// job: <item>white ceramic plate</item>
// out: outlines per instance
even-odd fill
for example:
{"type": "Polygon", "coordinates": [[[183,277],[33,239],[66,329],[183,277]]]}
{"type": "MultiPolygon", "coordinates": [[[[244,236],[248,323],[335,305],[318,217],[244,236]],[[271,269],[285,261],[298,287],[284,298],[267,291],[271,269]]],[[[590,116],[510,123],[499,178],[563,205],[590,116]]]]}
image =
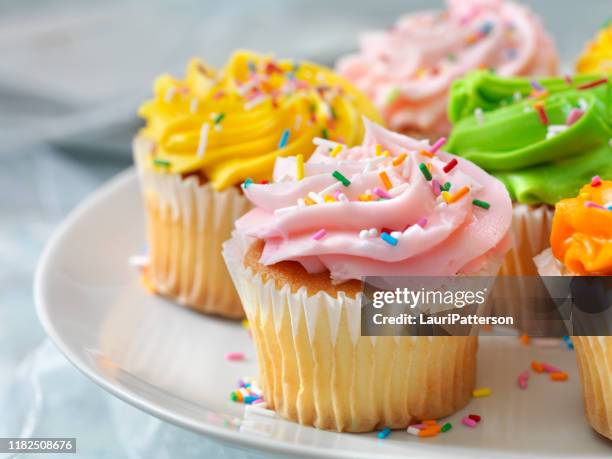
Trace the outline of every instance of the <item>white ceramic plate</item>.
{"type": "Polygon", "coordinates": [[[35,283],[35,292],[39,316],[48,334],[70,361],[85,374],[116,396],[158,417],[187,428],[234,444],[301,457],[375,458],[380,457],[553,457],[565,456],[611,457],[612,444],[591,431],[584,419],[574,353],[561,347],[558,341],[548,346],[522,346],[516,338],[489,337],[480,340],[478,385],[492,387],[493,394],[488,398],[475,399],[463,410],[448,419],[454,426],[451,431],[433,438],[419,439],[401,431],[394,432],[386,439],[380,440],[373,434],[340,434],[318,430],[276,418],[272,419],[244,412],[244,406],[230,401],[229,396],[240,377],[257,375],[253,347],[247,332],[240,324],[199,315],[146,293],[140,284],[138,274],[127,264],[128,256],[142,252],[144,241],[144,220],[138,183],[134,171],[127,171],[113,180],[79,206],[60,227],[50,241],[40,262],[35,283]],[[568,382],[552,382],[544,375],[532,375],[528,390],[519,390],[516,377],[533,359],[546,361],[567,371],[570,377],[568,382]],[[460,424],[461,417],[469,413],[479,414],[484,419],[474,430],[460,424]],[[246,352],[247,362],[228,362],[223,359],[227,351],[246,352]]]}

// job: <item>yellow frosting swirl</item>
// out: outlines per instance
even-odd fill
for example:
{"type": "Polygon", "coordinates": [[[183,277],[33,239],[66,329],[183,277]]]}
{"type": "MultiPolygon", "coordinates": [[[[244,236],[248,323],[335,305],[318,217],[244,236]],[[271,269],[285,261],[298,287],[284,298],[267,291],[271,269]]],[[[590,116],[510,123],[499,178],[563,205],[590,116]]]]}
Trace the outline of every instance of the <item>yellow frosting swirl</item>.
{"type": "Polygon", "coordinates": [[[599,32],[595,41],[589,44],[585,51],[578,61],[576,66],[578,73],[612,73],[612,21],[606,27],[599,32]]]}
{"type": "Polygon", "coordinates": [[[155,142],[147,165],[157,171],[180,174],[202,173],[217,191],[240,183],[249,178],[255,181],[270,180],[276,157],[302,154],[306,160],[314,150],[312,140],[316,137],[325,137],[351,145],[359,144],[363,135],[362,114],[380,123],[380,116],[366,97],[345,80],[327,68],[306,61],[280,60],[246,51],[236,51],[222,70],[217,71],[197,59],[191,59],[183,81],[164,74],[156,79],[154,90],[154,98],[141,106],[139,113],[147,122],[140,134],[155,142]]]}

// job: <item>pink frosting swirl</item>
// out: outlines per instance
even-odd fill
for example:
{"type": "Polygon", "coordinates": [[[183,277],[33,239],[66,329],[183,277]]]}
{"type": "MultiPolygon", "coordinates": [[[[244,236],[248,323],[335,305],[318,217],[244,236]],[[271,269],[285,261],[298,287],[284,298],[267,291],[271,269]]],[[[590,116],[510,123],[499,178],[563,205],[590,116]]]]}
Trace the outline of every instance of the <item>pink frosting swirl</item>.
{"type": "Polygon", "coordinates": [[[442,12],[424,12],[403,17],[390,30],[367,33],[360,38],[360,53],[343,58],[338,62],[337,70],[369,95],[383,114],[387,124],[391,129],[415,130],[427,133],[446,133],[450,127],[446,114],[447,96],[452,81],[473,69],[492,68],[502,76],[550,75],[557,73],[558,57],[553,44],[539,20],[526,8],[513,2],[500,0],[447,0],[449,10],[442,12]]]}
{"type": "Polygon", "coordinates": [[[362,145],[350,148],[318,139],[319,146],[304,167],[304,178],[299,181],[295,157],[277,158],[273,184],[247,184],[244,190],[246,196],[256,207],[236,222],[238,231],[266,241],[260,262],[267,265],[286,260],[299,261],[310,273],[329,270],[333,280],[338,282],[370,275],[452,275],[478,272],[493,260],[498,261],[508,249],[508,236],[512,215],[511,201],[503,184],[469,161],[440,151],[426,143],[389,131],[364,119],[366,134],[362,145]],[[440,192],[439,184],[451,183],[449,194],[440,192]],[[474,205],[476,199],[490,205],[488,209],[474,205]],[[458,163],[449,170],[453,158],[458,163]],[[467,192],[458,198],[465,186],[467,192]]]}

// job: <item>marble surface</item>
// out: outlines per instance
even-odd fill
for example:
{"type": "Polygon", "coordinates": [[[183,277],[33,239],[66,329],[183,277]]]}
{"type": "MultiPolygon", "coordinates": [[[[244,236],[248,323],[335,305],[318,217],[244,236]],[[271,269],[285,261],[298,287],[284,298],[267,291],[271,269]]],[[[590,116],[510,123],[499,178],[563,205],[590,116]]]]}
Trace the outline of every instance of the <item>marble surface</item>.
{"type": "MultiPolygon", "coordinates": [[[[113,398],[74,369],[46,339],[33,310],[32,281],[37,259],[50,233],[75,204],[117,172],[129,166],[129,140],[140,124],[134,113],[140,100],[148,94],[153,76],[163,71],[180,71],[190,55],[201,55],[218,64],[234,48],[239,46],[332,63],[336,56],[356,47],[355,33],[360,30],[389,26],[400,13],[428,6],[438,6],[440,1],[412,0],[308,2],[304,0],[260,0],[249,2],[188,1],[171,2],[116,1],[88,3],[72,1],[0,2],[0,241],[0,436],[73,436],[78,438],[78,458],[158,458],[175,457],[260,458],[259,454],[230,447],[169,425],[113,398]]],[[[588,4],[567,0],[533,0],[529,2],[542,16],[555,36],[565,62],[571,62],[587,40],[610,13],[609,0],[589,0],[588,4]]]]}

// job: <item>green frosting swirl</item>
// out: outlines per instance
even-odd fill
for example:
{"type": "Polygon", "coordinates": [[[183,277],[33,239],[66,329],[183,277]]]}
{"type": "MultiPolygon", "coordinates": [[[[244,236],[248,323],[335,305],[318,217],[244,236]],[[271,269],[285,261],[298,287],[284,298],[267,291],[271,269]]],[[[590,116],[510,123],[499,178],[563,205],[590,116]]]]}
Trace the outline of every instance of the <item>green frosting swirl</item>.
{"type": "Polygon", "coordinates": [[[599,76],[577,76],[569,83],[562,78],[545,78],[536,80],[548,93],[537,98],[532,95],[534,90],[528,78],[502,78],[486,71],[477,71],[453,83],[449,103],[449,117],[454,126],[446,150],[472,161],[498,178],[505,184],[513,200],[528,204],[544,203],[553,205],[561,199],[575,196],[581,187],[595,175],[608,180],[612,179],[612,85],[610,81],[588,89],[578,89],[581,85],[603,78],[599,76]],[[571,110],[583,107],[585,112],[575,123],[554,135],[549,135],[549,130],[562,129],[571,110]],[[534,106],[536,102],[542,103],[549,125],[544,124],[534,106]],[[483,110],[481,115],[475,114],[478,109],[483,110]]]}

